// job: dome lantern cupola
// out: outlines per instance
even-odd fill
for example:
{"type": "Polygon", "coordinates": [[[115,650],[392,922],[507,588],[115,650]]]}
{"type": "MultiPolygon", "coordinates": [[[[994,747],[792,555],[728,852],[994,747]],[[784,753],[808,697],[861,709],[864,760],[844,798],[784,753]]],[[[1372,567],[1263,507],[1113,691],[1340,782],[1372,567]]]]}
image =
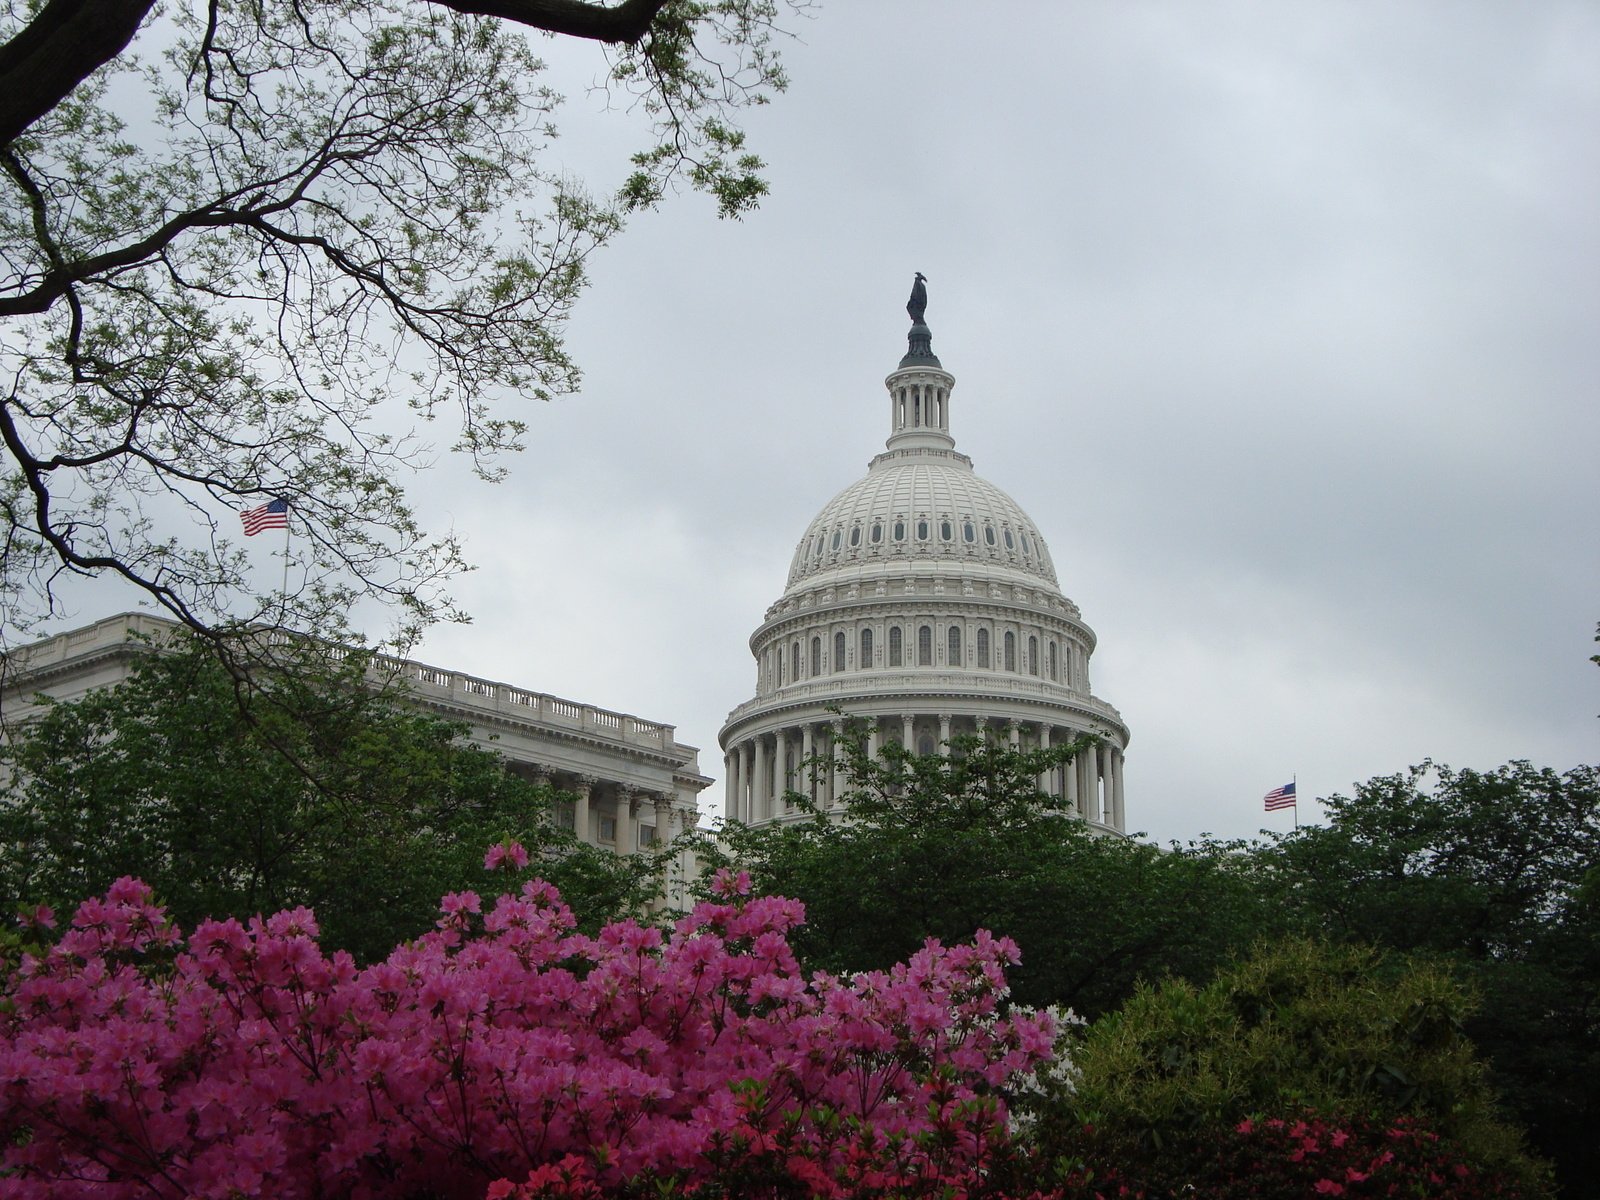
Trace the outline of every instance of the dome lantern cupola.
{"type": "Polygon", "coordinates": [[[891,433],[886,445],[890,451],[923,449],[949,451],[954,449],[954,440],[949,431],[949,400],[954,384],[954,377],[946,372],[931,347],[931,331],[924,320],[927,297],[924,276],[918,271],[907,307],[912,323],[908,336],[908,348],[897,368],[885,381],[891,400],[891,433]]]}

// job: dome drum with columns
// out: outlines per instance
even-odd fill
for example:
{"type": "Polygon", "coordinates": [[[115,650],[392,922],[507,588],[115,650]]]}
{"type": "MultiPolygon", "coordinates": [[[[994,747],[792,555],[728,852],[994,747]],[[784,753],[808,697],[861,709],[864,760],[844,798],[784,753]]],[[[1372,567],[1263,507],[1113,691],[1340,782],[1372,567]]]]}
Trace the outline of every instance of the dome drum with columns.
{"type": "Polygon", "coordinates": [[[1021,746],[1050,746],[1088,732],[1103,738],[1101,746],[1041,778],[1041,788],[1102,832],[1124,832],[1122,761],[1129,731],[1116,710],[1090,693],[1089,666],[1096,639],[1073,603],[1061,594],[1045,539],[1013,499],[977,475],[948,432],[953,378],[934,356],[919,302],[926,303],[919,274],[908,351],[888,380],[891,437],[864,477],[835,496],[812,522],[795,551],[785,592],[750,639],[757,666],[756,695],[731,713],[719,739],[726,753],[727,816],[750,824],[785,819],[784,791],[805,791],[823,808],[836,804],[843,781],[829,768],[812,775],[800,766],[814,756],[831,758],[838,710],[868,723],[871,749],[893,740],[919,753],[943,753],[951,736],[986,732],[1021,746]]]}

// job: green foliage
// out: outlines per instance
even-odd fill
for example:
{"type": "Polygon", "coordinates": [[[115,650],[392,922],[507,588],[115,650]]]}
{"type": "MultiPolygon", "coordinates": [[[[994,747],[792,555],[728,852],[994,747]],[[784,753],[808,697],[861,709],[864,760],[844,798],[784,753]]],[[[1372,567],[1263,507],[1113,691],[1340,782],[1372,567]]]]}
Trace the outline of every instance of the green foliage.
{"type": "Polygon", "coordinates": [[[0,7],[0,41],[66,68],[45,79],[21,52],[0,57],[0,96],[33,93],[26,118],[0,138],[0,231],[9,267],[0,287],[0,370],[9,381],[0,408],[0,634],[13,634],[53,614],[62,573],[118,578],[196,629],[241,619],[336,634],[357,598],[381,598],[408,629],[454,615],[443,582],[464,565],[456,538],[428,533],[408,507],[404,481],[433,456],[408,423],[453,416],[456,445],[488,479],[525,432],[521,404],[574,390],[580,377],[563,344],[565,324],[585,282],[588,256],[618,233],[625,216],[684,181],[714,198],[723,216],[746,213],[767,189],[736,116],[786,85],[773,45],[779,0],[650,0],[625,6],[572,3],[503,6],[504,20],[454,10],[450,0],[65,1],[0,7]],[[645,146],[616,195],[595,194],[546,157],[562,98],[545,84],[537,35],[567,34],[595,43],[601,85],[643,116],[645,146]],[[294,527],[280,594],[257,596],[234,513],[274,497],[288,499],[294,527]],[[113,21],[132,42],[72,35],[113,21]]]}
{"type": "MultiPolygon", "coordinates": [[[[799,822],[753,828],[732,823],[700,849],[704,860],[749,870],[759,891],[801,899],[808,917],[794,943],[809,965],[835,971],[875,970],[903,958],[931,937],[954,943],[983,927],[1015,939],[1024,957],[1012,976],[1013,993],[1023,1004],[1069,1006],[1092,1017],[1126,998],[1138,978],[1170,973],[1206,978],[1234,948],[1273,926],[1274,908],[1260,900],[1248,858],[1211,843],[1165,851],[1136,841],[1092,835],[1082,821],[1056,810],[1038,787],[1039,775],[1083,752],[1087,741],[1023,750],[974,737],[956,739],[951,755],[916,756],[891,743],[874,760],[859,730],[841,740],[846,819],[819,813],[799,822]]],[[[811,808],[804,797],[791,792],[790,805],[811,808]]]]}
{"type": "Polygon", "coordinates": [[[1367,942],[1438,959],[1472,982],[1483,1001],[1466,1029],[1489,1059],[1496,1089],[1528,1128],[1532,1142],[1556,1163],[1565,1186],[1581,1190],[1600,1175],[1600,1157],[1592,1132],[1600,1123],[1600,843],[1600,771],[1585,765],[1563,773],[1517,761],[1489,772],[1459,771],[1429,763],[1361,785],[1353,796],[1328,799],[1329,825],[1303,828],[1260,852],[1262,869],[1302,928],[1337,938],[1367,942]]]}
{"type": "Polygon", "coordinates": [[[1181,980],[1143,986],[1123,1008],[1093,1025],[1075,1057],[1079,1077],[1044,1126],[1046,1139],[1070,1147],[1077,1129],[1088,1123],[1103,1147],[1120,1148],[1129,1155],[1160,1154],[1164,1146],[1180,1146],[1187,1155],[1212,1132],[1233,1127],[1253,1114],[1346,1114],[1380,1121],[1417,1117],[1480,1167],[1509,1171],[1536,1185],[1541,1171],[1520,1149],[1518,1134],[1497,1113],[1482,1065],[1463,1029],[1473,998],[1448,972],[1436,966],[1408,964],[1367,949],[1290,939],[1267,945],[1202,988],[1181,980]]]}
{"type": "Polygon", "coordinates": [[[584,844],[551,822],[553,793],[507,771],[498,755],[465,742],[464,728],[411,707],[399,693],[373,690],[361,655],[331,662],[300,654],[241,690],[206,644],[197,641],[172,652],[150,653],[125,683],[70,703],[51,703],[0,749],[0,768],[14,773],[0,800],[0,901],[8,911],[41,903],[66,909],[126,874],[145,879],[179,922],[189,927],[202,916],[247,916],[302,904],[315,908],[328,944],[371,959],[431,927],[443,892],[493,886],[481,865],[487,846],[509,836],[522,841],[589,928],[634,910],[654,892],[658,864],[648,855],[632,860],[584,844]]]}

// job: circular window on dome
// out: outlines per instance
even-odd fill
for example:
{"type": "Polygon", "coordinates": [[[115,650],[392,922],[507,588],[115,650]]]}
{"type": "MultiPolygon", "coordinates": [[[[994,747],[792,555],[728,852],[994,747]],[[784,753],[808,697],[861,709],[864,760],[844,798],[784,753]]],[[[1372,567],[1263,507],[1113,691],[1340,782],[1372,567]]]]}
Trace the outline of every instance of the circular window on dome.
{"type": "Polygon", "coordinates": [[[895,521],[893,529],[893,537],[896,542],[905,540],[905,525],[903,521],[895,521]]]}
{"type": "Polygon", "coordinates": [[[859,525],[851,527],[850,542],[851,547],[859,547],[861,540],[861,529],[859,525]]]}
{"type": "Polygon", "coordinates": [[[968,521],[963,524],[963,535],[965,542],[970,544],[975,542],[976,538],[975,528],[972,522],[968,521]]]}
{"type": "Polygon", "coordinates": [[[1004,530],[1004,539],[1007,550],[1015,549],[1015,545],[1012,533],[1008,528],[1004,530]]]}
{"type": "Polygon", "coordinates": [[[922,520],[917,523],[917,539],[925,541],[929,539],[929,524],[926,520],[922,520]]]}
{"type": "Polygon", "coordinates": [[[873,544],[881,543],[882,539],[883,528],[881,522],[874,522],[871,529],[870,540],[873,544]]]}
{"type": "Polygon", "coordinates": [[[994,530],[992,526],[986,524],[984,528],[985,540],[990,547],[996,545],[996,538],[994,530]]]}
{"type": "MultiPolygon", "coordinates": [[[[837,530],[833,532],[831,547],[835,552],[840,548],[842,540],[842,532],[837,530]]],[[[1008,544],[1009,542],[1009,532],[1008,534],[1008,544]]]]}
{"type": "Polygon", "coordinates": [[[940,526],[940,534],[941,540],[948,542],[953,539],[953,525],[948,521],[943,521],[940,526]]]}

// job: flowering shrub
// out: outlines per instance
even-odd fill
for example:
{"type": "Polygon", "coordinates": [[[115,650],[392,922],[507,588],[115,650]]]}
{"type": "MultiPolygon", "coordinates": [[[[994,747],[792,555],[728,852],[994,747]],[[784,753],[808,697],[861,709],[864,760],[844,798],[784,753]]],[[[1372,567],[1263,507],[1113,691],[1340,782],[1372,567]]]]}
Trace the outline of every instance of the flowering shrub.
{"type": "MultiPolygon", "coordinates": [[[[445,896],[437,929],[365,970],[344,953],[323,954],[310,910],[200,924],[185,940],[138,881],[120,879],[103,899],[85,901],[56,946],[24,957],[6,982],[0,1025],[0,1197],[431,1197],[590,1196],[669,1186],[686,1193],[760,1195],[972,1194],[1007,1147],[1003,1088],[1048,1060],[1054,1029],[1049,1015],[998,1015],[1014,944],[981,933],[970,946],[929,945],[902,966],[849,979],[801,976],[786,936],[803,918],[799,904],[779,898],[748,899],[748,881],[724,876],[718,900],[701,904],[668,935],[627,921],[585,938],[553,888],[536,880],[487,907],[472,891],[445,896]]],[[[517,847],[505,845],[489,867],[515,865],[517,847]]]]}
{"type": "Polygon", "coordinates": [[[1194,1194],[1213,1200],[1319,1200],[1323,1197],[1399,1197],[1447,1200],[1520,1200],[1546,1194],[1544,1189],[1468,1163],[1454,1146],[1409,1117],[1385,1121],[1351,1117],[1322,1117],[1309,1113],[1297,1118],[1246,1119],[1234,1127],[1191,1137],[1147,1154],[1144,1161],[1120,1164],[1130,1195],[1194,1194]]]}

